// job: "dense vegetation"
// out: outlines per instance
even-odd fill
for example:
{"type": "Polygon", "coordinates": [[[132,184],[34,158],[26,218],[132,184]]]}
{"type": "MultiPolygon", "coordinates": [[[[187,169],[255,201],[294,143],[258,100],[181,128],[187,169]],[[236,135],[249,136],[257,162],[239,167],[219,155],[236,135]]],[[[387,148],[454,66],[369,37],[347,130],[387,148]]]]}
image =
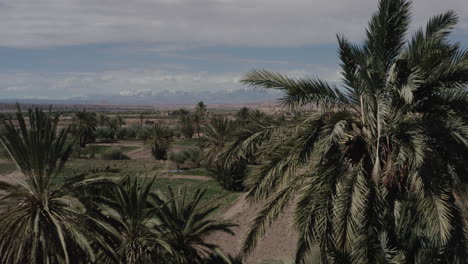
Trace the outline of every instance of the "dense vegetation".
{"type": "Polygon", "coordinates": [[[410,2],[402,0],[381,0],[377,11],[370,21],[366,31],[366,37],[362,45],[351,44],[344,36],[338,36],[343,82],[342,88],[315,78],[296,79],[264,70],[255,70],[244,76],[243,83],[268,89],[280,89],[286,94],[280,101],[294,110],[306,105],[317,105],[317,110],[290,121],[281,122],[264,120],[249,125],[237,133],[237,140],[227,148],[228,161],[253,156],[258,164],[249,175],[253,182],[248,194],[253,201],[267,199],[267,203],[256,219],[245,243],[244,252],[249,253],[289,202],[294,201],[295,211],[295,226],[298,232],[296,262],[300,263],[313,253],[319,251],[313,258],[322,263],[467,263],[467,234],[466,193],[463,186],[467,184],[468,132],[468,52],[447,38],[457,21],[456,13],[448,12],[432,18],[424,29],[418,30],[408,42],[406,36],[410,23],[410,2]]]}
{"type": "Polygon", "coordinates": [[[200,101],[192,111],[180,109],[169,115],[178,122],[168,125],[148,120],[150,113],[138,113],[136,124],[128,124],[122,115],[104,115],[84,110],[74,114],[71,126],[59,129],[60,113],[29,108],[26,118],[19,107],[16,116],[0,115],[2,123],[0,156],[12,159],[26,178],[15,184],[0,181],[0,263],[242,263],[242,258],[248,256],[287,206],[294,205],[294,227],[298,235],[295,263],[467,263],[468,255],[468,93],[468,51],[450,42],[449,36],[458,19],[454,12],[447,12],[430,19],[426,27],[417,31],[408,39],[411,2],[404,0],[380,0],[378,9],[369,22],[362,45],[351,44],[344,36],[338,36],[342,87],[316,78],[293,78],[265,70],[252,70],[241,80],[246,85],[284,91],[281,103],[289,109],[289,115],[268,115],[260,111],[244,108],[232,115],[218,115],[208,111],[208,106],[200,101]],[[262,208],[247,235],[243,250],[237,258],[226,256],[217,246],[205,242],[204,237],[214,232],[232,233],[233,224],[215,219],[214,214],[219,206],[201,202],[214,191],[186,187],[175,190],[167,180],[137,173],[119,175],[123,170],[109,166],[89,169],[94,173],[73,173],[64,166],[74,161],[81,167],[93,160],[124,163],[130,160],[124,151],[138,149],[134,145],[118,148],[102,145],[117,140],[141,141],[154,158],[148,159],[149,171],[153,172],[171,162],[179,175],[187,172],[216,179],[219,187],[234,192],[247,191],[248,201],[261,203],[262,208]]]}
{"type": "Polygon", "coordinates": [[[17,119],[19,123],[19,131],[12,122],[5,123],[5,129],[0,138],[3,144],[22,173],[27,177],[25,181],[18,179],[19,184],[1,182],[0,186],[3,191],[0,207],[2,214],[0,221],[0,262],[5,263],[151,263],[162,261],[169,263],[206,263],[211,259],[228,259],[216,250],[216,246],[204,243],[202,237],[215,231],[230,232],[231,224],[214,220],[210,216],[217,206],[201,206],[200,202],[206,191],[197,190],[194,195],[188,196],[186,191],[174,193],[170,187],[168,197],[153,190],[154,180],[125,176],[116,179],[103,177],[91,178],[79,175],[60,182],[56,179],[71,155],[79,136],[70,139],[70,128],[58,130],[59,114],[45,113],[41,109],[29,110],[26,119],[18,107],[17,119]]]}

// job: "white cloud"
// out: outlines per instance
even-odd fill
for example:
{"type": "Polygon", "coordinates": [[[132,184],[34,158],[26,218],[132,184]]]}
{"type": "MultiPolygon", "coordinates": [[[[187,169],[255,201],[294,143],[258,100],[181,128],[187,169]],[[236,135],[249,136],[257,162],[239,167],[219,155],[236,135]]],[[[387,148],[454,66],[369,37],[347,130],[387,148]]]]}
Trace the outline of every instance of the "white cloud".
{"type": "MultiPolygon", "coordinates": [[[[40,73],[24,72],[9,72],[0,74],[0,98],[28,98],[39,95],[43,98],[56,99],[93,95],[137,95],[141,96],[150,95],[162,91],[174,92],[193,91],[221,91],[234,90],[246,88],[238,82],[243,73],[234,72],[222,73],[194,72],[174,72],[157,70],[137,69],[122,69],[124,70],[93,72],[40,73]]],[[[314,66],[307,70],[302,69],[283,71],[283,73],[305,75],[310,71],[328,81],[335,81],[336,69],[328,68],[324,66],[314,66]]]]}
{"type": "MultiPolygon", "coordinates": [[[[347,35],[354,40],[359,40],[367,21],[377,5],[377,0],[212,0],[131,0],[0,0],[0,46],[23,47],[41,47],[111,42],[128,43],[167,43],[157,50],[174,51],[180,50],[192,45],[238,45],[277,46],[335,42],[335,34],[339,32],[347,35]]],[[[429,16],[448,9],[456,10],[461,16],[460,29],[468,34],[468,0],[414,0],[415,23],[421,25],[429,16]]]]}

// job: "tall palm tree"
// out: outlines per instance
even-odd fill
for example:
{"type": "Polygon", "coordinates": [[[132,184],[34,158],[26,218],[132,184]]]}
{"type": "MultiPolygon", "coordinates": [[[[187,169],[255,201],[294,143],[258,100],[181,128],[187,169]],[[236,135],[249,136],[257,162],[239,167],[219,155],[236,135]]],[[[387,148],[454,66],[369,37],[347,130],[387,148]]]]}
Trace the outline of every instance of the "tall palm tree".
{"type": "Polygon", "coordinates": [[[194,117],[195,128],[197,133],[198,138],[200,138],[200,133],[202,129],[202,125],[205,119],[205,117],[207,110],[207,106],[203,103],[205,102],[201,101],[197,103],[195,116],[194,117]]]}
{"type": "Polygon", "coordinates": [[[204,127],[204,136],[200,138],[199,146],[204,149],[204,158],[208,164],[213,165],[221,159],[221,154],[223,149],[228,141],[229,137],[232,133],[235,128],[234,123],[228,119],[220,115],[214,115],[204,127]]]}
{"type": "Polygon", "coordinates": [[[245,158],[231,159],[229,164],[226,164],[226,159],[223,155],[223,150],[228,143],[230,138],[239,126],[239,124],[219,115],[214,115],[204,127],[204,135],[200,138],[199,147],[203,149],[204,151],[203,157],[209,168],[213,171],[221,185],[226,189],[239,191],[244,189],[244,183],[243,181],[245,174],[246,165],[245,158]]]}
{"type": "Polygon", "coordinates": [[[140,124],[140,128],[144,127],[143,126],[144,119],[145,115],[144,112],[140,112],[138,116],[139,116],[140,124]]]}
{"type": "Polygon", "coordinates": [[[116,117],[118,125],[119,129],[120,128],[124,125],[126,124],[124,118],[125,117],[122,117],[119,113],[116,117]]]}
{"type": "Polygon", "coordinates": [[[151,129],[149,134],[147,138],[145,138],[144,143],[147,148],[151,150],[152,155],[159,160],[163,160],[167,159],[167,154],[171,147],[171,143],[173,139],[173,133],[167,128],[159,124],[155,124],[151,129]]]}
{"type": "Polygon", "coordinates": [[[242,107],[236,114],[237,121],[238,120],[240,121],[243,122],[248,119],[250,113],[250,109],[246,107],[242,107]]]}
{"type": "Polygon", "coordinates": [[[207,190],[196,190],[194,194],[187,193],[187,188],[179,189],[176,194],[169,186],[169,195],[165,198],[163,197],[159,202],[161,209],[157,213],[162,227],[169,231],[165,233],[164,240],[167,241],[174,253],[173,258],[169,259],[167,263],[184,264],[199,263],[203,261],[204,257],[214,253],[218,248],[215,244],[206,243],[203,239],[208,235],[215,232],[225,232],[234,235],[230,228],[236,225],[230,223],[216,220],[210,216],[219,206],[202,205],[201,202],[207,190]]]}
{"type": "Polygon", "coordinates": [[[96,113],[92,112],[87,112],[84,108],[82,111],[76,112],[73,118],[74,125],[73,129],[74,134],[79,135],[79,141],[80,147],[86,147],[86,144],[93,142],[96,138],[96,133],[98,122],[97,118],[96,113]]]}
{"type": "Polygon", "coordinates": [[[264,88],[282,90],[285,95],[280,101],[286,106],[296,109],[301,106],[318,105],[318,110],[302,114],[301,118],[281,123],[251,125],[251,130],[239,131],[242,138],[229,145],[228,156],[234,157],[254,154],[260,164],[252,172],[253,187],[249,191],[249,197],[254,200],[268,199],[245,241],[244,252],[250,252],[260,237],[266,233],[269,226],[291,200],[295,203],[295,226],[298,232],[296,263],[300,263],[315,245],[320,249],[320,263],[467,263],[467,216],[463,212],[459,201],[467,199],[462,187],[467,184],[468,132],[468,51],[449,41],[448,37],[458,19],[454,12],[447,12],[430,19],[425,29],[420,29],[408,41],[406,37],[410,21],[410,3],[405,0],[381,0],[377,12],[371,17],[363,45],[354,45],[342,36],[338,36],[343,82],[341,87],[316,78],[297,79],[264,70],[253,70],[242,79],[243,83],[264,88]]]}
{"type": "Polygon", "coordinates": [[[203,103],[205,102],[201,101],[197,103],[196,109],[196,113],[202,117],[204,117],[205,116],[207,111],[207,106],[203,103]]]}
{"type": "Polygon", "coordinates": [[[28,110],[28,125],[18,104],[18,111],[16,115],[18,122],[18,128],[11,120],[4,123],[5,131],[0,136],[0,140],[26,179],[17,179],[17,186],[1,181],[0,186],[4,192],[0,200],[0,255],[0,263],[81,263],[94,262],[95,258],[89,238],[85,233],[87,220],[85,207],[62,186],[54,184],[54,180],[70,156],[75,139],[68,140],[69,128],[58,131],[58,125],[60,113],[52,114],[50,108],[48,114],[37,108],[28,110]]]}

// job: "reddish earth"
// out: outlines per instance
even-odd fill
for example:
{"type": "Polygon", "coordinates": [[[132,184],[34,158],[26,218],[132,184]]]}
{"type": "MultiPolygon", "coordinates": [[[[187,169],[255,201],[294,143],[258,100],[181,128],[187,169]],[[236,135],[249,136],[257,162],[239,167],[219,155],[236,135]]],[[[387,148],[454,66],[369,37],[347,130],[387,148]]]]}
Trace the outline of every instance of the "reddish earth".
{"type": "MultiPolygon", "coordinates": [[[[294,255],[296,247],[297,235],[294,230],[293,226],[293,207],[289,206],[281,217],[280,216],[268,231],[267,235],[259,242],[256,248],[249,257],[246,258],[244,263],[249,264],[255,264],[260,263],[265,260],[280,260],[289,259],[294,255]]],[[[251,222],[256,217],[261,205],[255,205],[251,206],[246,200],[245,194],[243,194],[230,206],[226,210],[223,214],[222,218],[239,225],[231,230],[235,232],[234,236],[223,233],[219,233],[213,234],[207,238],[207,241],[219,245],[225,252],[235,256],[240,253],[244,240],[250,230],[251,222]]]]}

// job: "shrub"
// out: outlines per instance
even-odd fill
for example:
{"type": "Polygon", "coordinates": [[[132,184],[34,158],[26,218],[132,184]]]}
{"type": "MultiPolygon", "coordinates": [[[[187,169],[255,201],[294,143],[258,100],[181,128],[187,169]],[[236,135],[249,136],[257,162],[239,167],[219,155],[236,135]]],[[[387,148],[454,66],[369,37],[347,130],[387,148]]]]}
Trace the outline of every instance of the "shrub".
{"type": "Polygon", "coordinates": [[[135,139],[137,134],[137,131],[135,127],[121,127],[116,130],[116,138],[119,139],[135,139]]]}
{"type": "Polygon", "coordinates": [[[123,153],[121,149],[117,148],[111,148],[103,153],[102,155],[101,153],[101,158],[105,160],[126,160],[130,159],[128,156],[123,153]]]}
{"type": "Polygon", "coordinates": [[[189,160],[198,167],[200,164],[202,158],[202,154],[200,150],[197,148],[191,148],[189,149],[185,149],[182,151],[187,158],[189,160]]]}
{"type": "Polygon", "coordinates": [[[169,156],[169,160],[170,160],[176,163],[177,169],[178,172],[180,170],[180,166],[185,163],[185,162],[188,158],[187,154],[182,151],[178,151],[180,152],[171,152],[169,156]]]}
{"type": "Polygon", "coordinates": [[[108,127],[107,126],[105,127],[100,127],[96,129],[96,134],[97,138],[104,139],[113,139],[114,137],[114,131],[108,127]]]}
{"type": "Polygon", "coordinates": [[[219,165],[209,167],[208,170],[212,172],[216,177],[217,181],[227,190],[232,191],[243,191],[245,187],[244,180],[246,176],[247,170],[247,166],[246,162],[239,161],[234,164],[227,166],[223,164],[217,164],[219,165]]]}
{"type": "Polygon", "coordinates": [[[147,140],[151,135],[151,126],[143,126],[142,128],[138,128],[136,131],[136,138],[140,140],[147,140]]]}
{"type": "Polygon", "coordinates": [[[180,123],[180,130],[182,134],[185,138],[192,138],[195,132],[194,124],[193,119],[189,116],[181,116],[179,121],[180,123]]]}

